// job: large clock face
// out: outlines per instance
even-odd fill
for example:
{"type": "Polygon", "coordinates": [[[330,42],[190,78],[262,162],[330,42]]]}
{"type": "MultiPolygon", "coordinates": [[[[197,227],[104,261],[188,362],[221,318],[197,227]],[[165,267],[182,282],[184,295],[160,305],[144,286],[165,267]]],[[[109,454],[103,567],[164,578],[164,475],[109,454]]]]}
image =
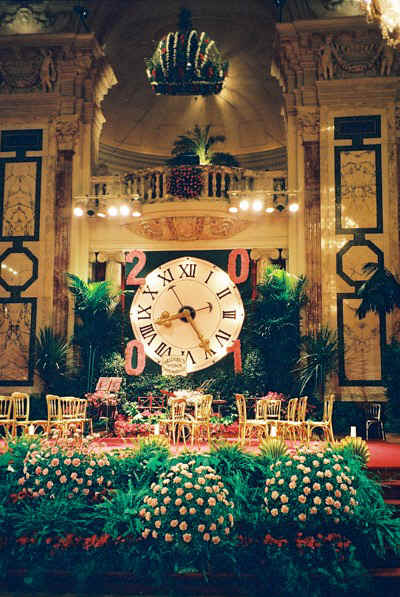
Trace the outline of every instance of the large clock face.
{"type": "Polygon", "coordinates": [[[244,309],[239,291],[226,272],[210,262],[193,257],[182,257],[165,263],[147,275],[145,282],[136,293],[132,303],[130,314],[132,326],[136,339],[142,342],[146,354],[153,360],[161,364],[165,356],[185,356],[187,372],[192,372],[210,366],[225,356],[233,341],[238,338],[244,319],[244,309]]]}

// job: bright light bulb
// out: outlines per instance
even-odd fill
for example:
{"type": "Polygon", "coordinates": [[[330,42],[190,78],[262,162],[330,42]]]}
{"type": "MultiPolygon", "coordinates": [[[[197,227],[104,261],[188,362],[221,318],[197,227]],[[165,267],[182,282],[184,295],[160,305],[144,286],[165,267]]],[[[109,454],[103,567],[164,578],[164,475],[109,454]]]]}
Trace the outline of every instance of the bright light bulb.
{"type": "Polygon", "coordinates": [[[107,212],[109,215],[109,216],[113,217],[117,216],[118,212],[117,208],[114,206],[110,206],[107,211],[107,212]]]}
{"type": "Polygon", "coordinates": [[[234,206],[230,206],[228,211],[231,213],[236,213],[238,212],[238,208],[234,206]]]}
{"type": "Polygon", "coordinates": [[[141,212],[139,211],[133,211],[132,214],[133,217],[139,217],[141,216],[141,212]]]}
{"type": "Polygon", "coordinates": [[[75,216],[79,217],[83,216],[84,212],[82,208],[78,206],[74,208],[73,212],[75,216]]]}
{"type": "Polygon", "coordinates": [[[249,201],[247,200],[242,200],[239,205],[240,209],[244,211],[247,211],[249,208],[249,201]]]}
{"type": "Polygon", "coordinates": [[[299,209],[299,204],[295,203],[291,203],[289,206],[289,210],[292,212],[297,212],[299,209]]]}
{"type": "Polygon", "coordinates": [[[119,210],[121,215],[124,216],[128,216],[130,213],[130,208],[126,205],[121,205],[119,210]]]}
{"type": "Polygon", "coordinates": [[[267,212],[265,213],[273,213],[274,211],[274,207],[270,206],[271,207],[267,207],[265,211],[267,212]]]}
{"type": "Polygon", "coordinates": [[[106,215],[105,214],[101,212],[97,212],[97,216],[102,218],[106,218],[106,215]]]}
{"type": "Polygon", "coordinates": [[[254,201],[252,205],[252,209],[257,212],[259,212],[261,211],[263,207],[263,202],[260,200],[258,199],[254,201]]]}

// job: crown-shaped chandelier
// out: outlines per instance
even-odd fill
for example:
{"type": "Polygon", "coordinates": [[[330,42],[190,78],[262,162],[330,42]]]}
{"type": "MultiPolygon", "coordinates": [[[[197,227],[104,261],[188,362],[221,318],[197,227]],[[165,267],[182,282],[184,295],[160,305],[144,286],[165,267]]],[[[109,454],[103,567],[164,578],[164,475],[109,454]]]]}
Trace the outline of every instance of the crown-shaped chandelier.
{"type": "Polygon", "coordinates": [[[192,27],[191,12],[182,8],[180,15],[178,31],[169,33],[160,40],[151,59],[145,59],[146,67],[146,72],[149,82],[156,94],[171,95],[212,95],[217,94],[222,90],[223,84],[228,68],[228,62],[223,60],[214,42],[206,32],[199,32],[192,27]]]}

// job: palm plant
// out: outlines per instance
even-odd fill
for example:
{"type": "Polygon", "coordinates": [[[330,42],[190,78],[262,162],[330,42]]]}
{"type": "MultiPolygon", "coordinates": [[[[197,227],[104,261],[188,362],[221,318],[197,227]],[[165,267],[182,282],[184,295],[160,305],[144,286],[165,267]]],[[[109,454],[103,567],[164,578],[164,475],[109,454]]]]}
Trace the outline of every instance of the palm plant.
{"type": "Polygon", "coordinates": [[[58,394],[64,385],[67,371],[67,361],[70,347],[70,343],[62,336],[54,333],[50,327],[43,327],[36,338],[35,343],[35,353],[36,357],[35,364],[36,371],[45,383],[47,391],[58,394]]]}
{"type": "Polygon", "coordinates": [[[114,292],[111,281],[91,282],[85,282],[76,275],[67,273],[67,277],[70,283],[68,287],[75,299],[74,310],[77,318],[74,335],[74,342],[81,348],[81,356],[87,371],[87,392],[91,391],[95,365],[96,361],[106,346],[108,350],[114,348],[111,337],[114,331],[115,317],[115,312],[122,291],[114,292]]]}
{"type": "Polygon", "coordinates": [[[303,337],[303,353],[297,362],[297,366],[293,371],[297,373],[300,384],[299,392],[302,394],[307,385],[312,384],[312,389],[317,392],[321,401],[323,400],[325,393],[326,380],[331,373],[336,369],[338,357],[338,341],[336,333],[323,325],[320,329],[303,337]]]}
{"type": "Polygon", "coordinates": [[[201,165],[209,164],[213,155],[212,146],[216,144],[225,142],[226,138],[222,135],[213,136],[208,133],[210,133],[211,125],[207,125],[203,128],[196,124],[193,130],[189,130],[183,135],[178,136],[174,143],[171,153],[176,156],[187,153],[196,154],[199,158],[201,165]]]}
{"type": "Polygon", "coordinates": [[[278,391],[289,395],[294,389],[294,381],[292,371],[298,359],[301,340],[300,331],[301,310],[307,299],[305,291],[306,278],[293,276],[276,266],[267,266],[262,283],[257,285],[258,297],[249,307],[249,313],[244,325],[243,338],[247,352],[255,350],[258,356],[253,362],[258,364],[253,368],[262,373],[262,384],[265,391],[278,391]]]}
{"type": "Polygon", "coordinates": [[[396,308],[400,308],[400,282],[394,274],[380,263],[372,262],[368,262],[363,266],[362,271],[367,274],[371,275],[369,279],[361,285],[357,293],[362,300],[356,312],[357,316],[362,319],[366,316],[367,312],[390,313],[396,308]]]}

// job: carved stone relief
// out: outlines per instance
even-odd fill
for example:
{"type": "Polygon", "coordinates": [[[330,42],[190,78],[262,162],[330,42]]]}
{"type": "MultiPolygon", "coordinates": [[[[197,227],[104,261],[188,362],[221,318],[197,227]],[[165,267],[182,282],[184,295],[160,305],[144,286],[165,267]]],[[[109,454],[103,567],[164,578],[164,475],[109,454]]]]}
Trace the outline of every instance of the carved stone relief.
{"type": "Polygon", "coordinates": [[[54,90],[55,85],[57,78],[57,50],[53,48],[42,49],[44,48],[15,46],[13,47],[2,47],[0,50],[0,93],[27,93],[37,91],[49,92],[54,90]]]}
{"type": "Polygon", "coordinates": [[[12,381],[16,380],[21,381],[27,380],[29,375],[29,356],[32,310],[32,303],[20,302],[2,302],[0,305],[0,352],[2,356],[0,360],[0,381],[12,381]]]}
{"type": "Polygon", "coordinates": [[[301,111],[299,110],[297,115],[298,123],[299,127],[304,139],[318,139],[320,130],[320,115],[319,110],[307,111],[301,111]]]}
{"type": "Polygon", "coordinates": [[[76,141],[77,141],[79,134],[79,126],[78,117],[75,115],[71,116],[64,116],[57,119],[55,123],[56,129],[56,137],[58,149],[63,150],[72,150],[76,141]]]}
{"type": "Polygon", "coordinates": [[[210,216],[179,216],[175,217],[160,217],[148,219],[144,219],[139,222],[129,224],[128,227],[138,234],[147,238],[154,240],[179,240],[183,241],[198,240],[206,240],[228,238],[246,229],[250,223],[249,221],[235,219],[228,216],[215,218],[210,216]]]}

